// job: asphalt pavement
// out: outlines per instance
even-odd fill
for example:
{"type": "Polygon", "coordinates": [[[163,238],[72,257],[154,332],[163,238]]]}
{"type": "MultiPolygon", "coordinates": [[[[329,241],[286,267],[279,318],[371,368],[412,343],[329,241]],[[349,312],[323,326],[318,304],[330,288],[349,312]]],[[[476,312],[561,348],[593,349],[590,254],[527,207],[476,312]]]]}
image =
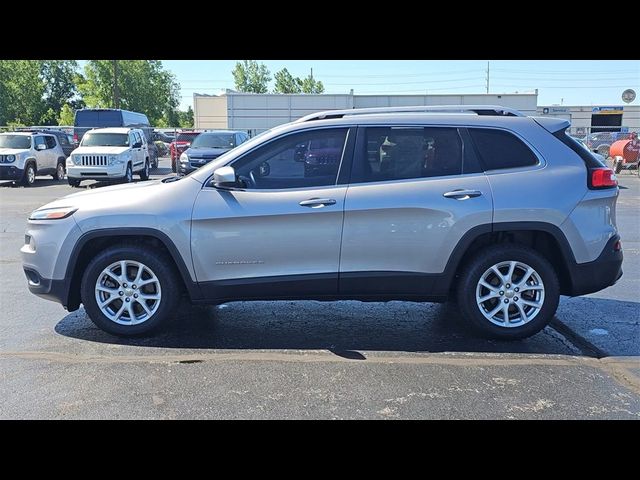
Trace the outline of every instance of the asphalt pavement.
{"type": "MultiPolygon", "coordinates": [[[[369,418],[380,419],[455,418],[487,419],[534,418],[557,419],[589,418],[640,419],[640,220],[637,207],[640,200],[640,180],[636,175],[620,174],[621,189],[617,215],[625,254],[624,275],[618,284],[599,293],[577,298],[563,297],[553,324],[531,339],[515,342],[490,341],[473,337],[465,329],[454,306],[400,302],[378,303],[344,302],[236,302],[213,307],[194,307],[183,303],[170,329],[150,338],[123,340],[102,332],[88,319],[82,308],[69,314],[59,305],[29,294],[18,256],[29,211],[75,190],[42,176],[31,189],[0,184],[0,418],[369,418]]],[[[154,177],[170,174],[167,159],[163,159],[154,177]]]]}

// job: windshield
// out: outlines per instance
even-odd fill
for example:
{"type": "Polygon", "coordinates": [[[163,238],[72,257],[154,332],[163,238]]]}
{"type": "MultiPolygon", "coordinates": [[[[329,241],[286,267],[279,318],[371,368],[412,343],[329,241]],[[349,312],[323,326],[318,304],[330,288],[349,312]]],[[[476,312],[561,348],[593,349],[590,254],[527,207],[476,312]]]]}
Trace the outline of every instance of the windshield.
{"type": "Polygon", "coordinates": [[[199,132],[191,132],[189,133],[182,133],[178,134],[177,139],[176,141],[181,142],[192,142],[199,134],[199,132]]]}
{"type": "Polygon", "coordinates": [[[94,133],[88,132],[83,137],[81,144],[83,146],[109,146],[124,147],[128,146],[128,134],[124,133],[94,133]]]}
{"type": "Polygon", "coordinates": [[[29,136],[21,135],[0,135],[0,148],[25,149],[31,149],[31,141],[29,136]]]}
{"type": "Polygon", "coordinates": [[[233,147],[233,134],[212,134],[206,133],[198,136],[192,143],[191,148],[229,148],[233,147]]]}

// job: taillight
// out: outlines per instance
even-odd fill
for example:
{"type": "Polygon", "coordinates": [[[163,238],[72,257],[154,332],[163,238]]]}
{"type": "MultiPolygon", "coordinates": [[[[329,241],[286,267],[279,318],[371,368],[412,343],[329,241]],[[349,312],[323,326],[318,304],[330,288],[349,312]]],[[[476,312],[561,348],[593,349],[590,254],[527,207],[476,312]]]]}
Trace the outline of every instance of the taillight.
{"type": "Polygon", "coordinates": [[[590,181],[589,188],[594,189],[610,188],[618,186],[618,184],[616,176],[612,169],[604,167],[602,168],[595,168],[590,170],[590,181]]]}

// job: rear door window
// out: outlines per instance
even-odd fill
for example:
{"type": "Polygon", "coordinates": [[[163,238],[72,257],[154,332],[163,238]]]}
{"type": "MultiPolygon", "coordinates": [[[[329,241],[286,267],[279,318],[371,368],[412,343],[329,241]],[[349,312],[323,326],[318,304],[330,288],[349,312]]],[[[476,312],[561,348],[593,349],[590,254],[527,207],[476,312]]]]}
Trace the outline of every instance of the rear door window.
{"type": "Polygon", "coordinates": [[[469,133],[472,138],[485,170],[493,170],[526,167],[538,164],[538,159],[528,146],[513,134],[502,130],[490,129],[469,128],[469,133]]]}
{"type": "Polygon", "coordinates": [[[366,153],[355,160],[352,173],[351,183],[361,183],[458,175],[463,172],[463,144],[457,128],[445,127],[392,127],[365,128],[366,153]]]}
{"type": "Polygon", "coordinates": [[[52,136],[45,136],[44,138],[46,143],[47,149],[52,149],[56,147],[56,141],[54,137],[52,136]]]}

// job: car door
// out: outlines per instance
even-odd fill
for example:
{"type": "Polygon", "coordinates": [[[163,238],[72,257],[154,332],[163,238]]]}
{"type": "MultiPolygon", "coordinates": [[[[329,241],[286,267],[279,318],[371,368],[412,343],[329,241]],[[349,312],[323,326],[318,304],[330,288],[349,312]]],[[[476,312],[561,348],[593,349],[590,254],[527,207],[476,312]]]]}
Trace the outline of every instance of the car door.
{"type": "Polygon", "coordinates": [[[36,158],[37,168],[38,171],[43,170],[47,170],[50,166],[49,152],[48,151],[46,141],[43,135],[38,135],[34,137],[34,149],[36,158]],[[45,149],[40,149],[41,144],[45,146],[45,149]]]}
{"type": "Polygon", "coordinates": [[[192,255],[196,276],[206,298],[288,298],[336,294],[346,184],[338,180],[341,164],[349,165],[353,144],[353,133],[346,128],[306,130],[285,135],[261,145],[233,161],[239,188],[225,189],[205,184],[194,205],[192,221],[192,255]],[[308,156],[307,161],[318,163],[321,167],[310,173],[296,155],[300,147],[314,142],[319,145],[332,145],[336,147],[317,151],[323,158],[308,156]]]}
{"type": "Polygon", "coordinates": [[[139,170],[142,162],[144,153],[142,147],[142,142],[140,136],[137,131],[132,131],[130,135],[131,137],[132,165],[133,170],[135,171],[139,170]]]}
{"type": "Polygon", "coordinates": [[[471,147],[465,148],[466,131],[453,127],[435,127],[382,127],[360,128],[350,182],[345,201],[345,213],[340,265],[340,293],[347,295],[402,295],[428,296],[437,291],[448,261],[453,251],[467,231],[477,226],[490,230],[492,218],[492,197],[488,182],[471,147]]]}
{"type": "Polygon", "coordinates": [[[59,156],[63,155],[60,148],[58,148],[58,144],[57,139],[54,135],[48,135],[44,136],[47,147],[47,169],[56,169],[59,156]]]}

